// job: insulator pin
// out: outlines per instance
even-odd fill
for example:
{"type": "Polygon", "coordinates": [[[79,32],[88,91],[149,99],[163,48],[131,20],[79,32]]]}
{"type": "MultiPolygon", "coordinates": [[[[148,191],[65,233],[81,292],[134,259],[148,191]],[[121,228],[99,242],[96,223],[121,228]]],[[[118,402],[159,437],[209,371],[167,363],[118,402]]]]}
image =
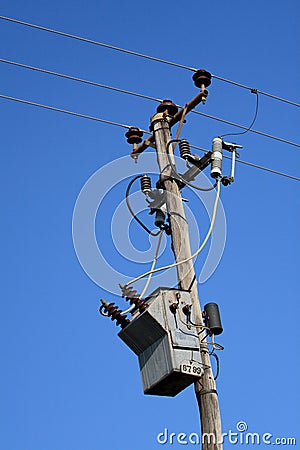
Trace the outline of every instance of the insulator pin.
{"type": "Polygon", "coordinates": [[[145,195],[149,195],[149,194],[152,190],[151,181],[150,177],[146,174],[144,174],[140,179],[141,190],[145,195]]]}
{"type": "Polygon", "coordinates": [[[161,209],[157,209],[155,212],[155,226],[161,229],[164,226],[165,222],[165,214],[161,209]]]}
{"type": "Polygon", "coordinates": [[[181,139],[181,140],[179,143],[180,156],[184,159],[186,160],[191,154],[190,146],[189,142],[185,139],[181,139]]]}
{"type": "Polygon", "coordinates": [[[218,305],[215,303],[209,303],[204,306],[204,318],[205,324],[209,329],[211,334],[217,335],[222,334],[223,330],[221,322],[220,314],[218,305]]]}
{"type": "Polygon", "coordinates": [[[139,128],[135,127],[130,127],[128,131],[125,134],[128,143],[131,144],[138,144],[142,142],[142,139],[143,133],[139,128]]]}
{"type": "Polygon", "coordinates": [[[222,173],[222,149],[223,143],[222,138],[217,137],[213,139],[212,147],[211,166],[211,177],[216,179],[217,178],[221,177],[222,173]]]}

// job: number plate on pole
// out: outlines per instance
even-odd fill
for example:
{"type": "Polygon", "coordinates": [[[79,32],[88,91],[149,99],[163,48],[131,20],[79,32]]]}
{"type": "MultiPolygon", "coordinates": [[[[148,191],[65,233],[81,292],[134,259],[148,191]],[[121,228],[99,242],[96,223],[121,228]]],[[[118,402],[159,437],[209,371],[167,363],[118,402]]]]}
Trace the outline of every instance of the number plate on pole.
{"type": "Polygon", "coordinates": [[[202,376],[204,371],[203,370],[202,366],[199,362],[193,361],[183,361],[183,362],[180,367],[181,372],[183,373],[192,375],[200,377],[202,376]]]}

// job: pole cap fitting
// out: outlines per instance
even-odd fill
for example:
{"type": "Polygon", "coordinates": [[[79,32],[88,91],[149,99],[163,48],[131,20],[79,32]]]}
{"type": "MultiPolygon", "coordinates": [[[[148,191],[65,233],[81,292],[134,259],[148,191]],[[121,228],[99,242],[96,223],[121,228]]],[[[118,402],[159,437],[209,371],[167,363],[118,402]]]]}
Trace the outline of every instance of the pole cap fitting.
{"type": "Polygon", "coordinates": [[[142,142],[142,139],[143,133],[139,128],[135,127],[130,127],[128,131],[125,134],[126,139],[127,137],[127,142],[130,144],[138,144],[142,142]]]}
{"type": "Polygon", "coordinates": [[[173,116],[178,112],[178,108],[171,100],[167,99],[164,99],[157,108],[157,113],[164,113],[167,109],[169,115],[173,116]]]}
{"type": "Polygon", "coordinates": [[[200,69],[195,72],[192,78],[194,82],[195,86],[201,89],[201,88],[203,84],[206,88],[207,87],[211,84],[211,74],[207,71],[203,69],[200,69]]]}

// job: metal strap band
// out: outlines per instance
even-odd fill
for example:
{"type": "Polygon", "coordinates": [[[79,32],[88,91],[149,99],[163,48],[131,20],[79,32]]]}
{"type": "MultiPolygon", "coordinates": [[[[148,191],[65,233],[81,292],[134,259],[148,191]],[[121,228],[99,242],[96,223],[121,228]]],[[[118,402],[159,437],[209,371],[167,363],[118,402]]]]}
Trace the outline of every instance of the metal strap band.
{"type": "Polygon", "coordinates": [[[210,394],[216,394],[218,395],[217,391],[214,389],[209,389],[207,390],[202,390],[198,393],[201,395],[210,394]]]}

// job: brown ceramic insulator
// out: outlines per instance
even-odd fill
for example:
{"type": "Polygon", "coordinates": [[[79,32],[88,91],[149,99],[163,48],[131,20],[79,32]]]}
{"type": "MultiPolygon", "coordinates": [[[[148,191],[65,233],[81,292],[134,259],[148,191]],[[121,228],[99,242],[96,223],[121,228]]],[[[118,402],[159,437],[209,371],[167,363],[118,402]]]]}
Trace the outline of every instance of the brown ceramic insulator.
{"type": "Polygon", "coordinates": [[[148,307],[147,306],[144,301],[145,300],[142,300],[138,297],[126,297],[126,300],[129,301],[130,305],[135,305],[137,309],[141,312],[146,311],[144,310],[148,307]]]}
{"type": "Polygon", "coordinates": [[[194,73],[193,78],[192,76],[195,86],[201,89],[202,89],[202,86],[207,87],[211,84],[211,74],[205,70],[203,69],[201,69],[194,73]]]}
{"type": "Polygon", "coordinates": [[[157,113],[162,113],[166,111],[167,110],[169,115],[173,116],[178,112],[178,108],[171,100],[167,99],[164,99],[157,108],[157,113]]]}
{"type": "Polygon", "coordinates": [[[127,318],[127,316],[125,315],[121,315],[122,311],[118,310],[115,314],[114,320],[116,320],[116,325],[121,326],[122,329],[126,327],[130,322],[127,318]]]}
{"type": "Polygon", "coordinates": [[[137,291],[132,288],[134,287],[130,286],[120,285],[120,286],[122,293],[122,297],[131,298],[137,297],[137,291]]]}
{"type": "Polygon", "coordinates": [[[143,133],[139,128],[135,127],[131,127],[125,134],[128,143],[131,144],[138,144],[142,142],[142,139],[143,133]]]}
{"type": "Polygon", "coordinates": [[[110,303],[110,304],[104,306],[104,313],[105,311],[110,318],[111,316],[111,320],[116,322],[117,325],[121,326],[122,329],[126,327],[129,323],[130,321],[128,320],[126,315],[122,315],[122,311],[117,308],[114,303],[110,303]]]}

